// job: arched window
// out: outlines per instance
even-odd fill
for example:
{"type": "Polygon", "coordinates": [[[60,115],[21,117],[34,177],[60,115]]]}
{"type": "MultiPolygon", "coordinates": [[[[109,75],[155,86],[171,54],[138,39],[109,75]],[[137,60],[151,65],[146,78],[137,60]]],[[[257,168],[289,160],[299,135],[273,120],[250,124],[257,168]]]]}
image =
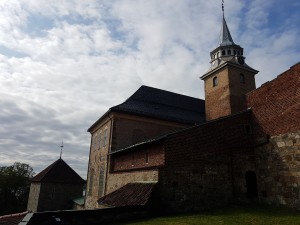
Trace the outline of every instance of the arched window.
{"type": "Polygon", "coordinates": [[[222,50],[222,55],[225,55],[226,54],[225,50],[222,50]]]}
{"type": "Polygon", "coordinates": [[[236,50],[234,50],[234,55],[236,55],[236,50]]]}
{"type": "Polygon", "coordinates": [[[229,56],[230,54],[231,56],[231,50],[227,50],[229,56]]]}
{"type": "Polygon", "coordinates": [[[245,78],[244,74],[241,73],[240,76],[240,83],[245,83],[245,78]]]}
{"type": "Polygon", "coordinates": [[[218,79],[219,78],[215,77],[213,79],[213,87],[217,86],[218,84],[218,79]]]}

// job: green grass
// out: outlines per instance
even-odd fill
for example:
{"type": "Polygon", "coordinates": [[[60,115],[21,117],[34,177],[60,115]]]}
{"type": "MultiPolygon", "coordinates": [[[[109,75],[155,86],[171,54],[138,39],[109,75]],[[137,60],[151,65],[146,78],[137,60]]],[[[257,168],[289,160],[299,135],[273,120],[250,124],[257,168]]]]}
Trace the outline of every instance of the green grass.
{"type": "Polygon", "coordinates": [[[278,208],[263,206],[255,206],[251,207],[239,206],[233,206],[226,209],[221,210],[217,210],[196,214],[182,215],[163,217],[158,217],[154,218],[135,221],[124,223],[120,223],[119,225],[123,224],[132,225],[300,225],[300,212],[287,209],[283,208],[278,208]]]}

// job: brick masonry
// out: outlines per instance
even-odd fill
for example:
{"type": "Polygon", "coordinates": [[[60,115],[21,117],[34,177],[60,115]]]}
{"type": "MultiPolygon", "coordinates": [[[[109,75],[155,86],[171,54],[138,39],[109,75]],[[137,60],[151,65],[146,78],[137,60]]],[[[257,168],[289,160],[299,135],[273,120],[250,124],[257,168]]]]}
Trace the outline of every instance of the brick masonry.
{"type": "Polygon", "coordinates": [[[251,92],[247,96],[247,105],[252,109],[255,119],[256,125],[260,128],[262,132],[270,136],[283,134],[300,130],[300,63],[298,63],[285,72],[280,75],[275,79],[262,85],[261,87],[251,92]]]}
{"type": "Polygon", "coordinates": [[[252,156],[251,158],[252,135],[248,130],[249,122],[251,122],[251,112],[248,111],[234,116],[213,121],[170,136],[165,140],[165,166],[160,171],[159,181],[161,197],[161,204],[164,209],[168,209],[172,211],[195,211],[212,208],[228,204],[235,196],[241,196],[246,199],[246,192],[245,188],[246,184],[245,178],[245,173],[249,170],[253,170],[254,166],[254,161],[252,156]],[[245,163],[244,158],[249,160],[245,163]],[[240,171],[235,171],[238,167],[240,171]]]}
{"type": "Polygon", "coordinates": [[[223,116],[227,116],[246,109],[245,98],[245,94],[255,89],[255,85],[254,74],[245,70],[235,67],[231,66],[227,66],[205,79],[205,99],[206,115],[206,119],[209,120],[215,119],[223,116]],[[240,82],[240,74],[244,74],[245,82],[240,82]],[[213,86],[213,79],[218,78],[218,82],[217,86],[213,86]]]}

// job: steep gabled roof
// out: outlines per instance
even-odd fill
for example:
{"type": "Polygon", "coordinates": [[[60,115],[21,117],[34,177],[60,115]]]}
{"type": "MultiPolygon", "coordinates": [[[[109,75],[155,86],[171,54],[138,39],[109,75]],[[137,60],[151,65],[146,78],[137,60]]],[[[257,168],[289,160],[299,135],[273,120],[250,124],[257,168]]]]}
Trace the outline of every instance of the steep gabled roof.
{"type": "Polygon", "coordinates": [[[65,162],[61,159],[59,159],[53,163],[46,168],[30,180],[33,182],[50,183],[66,183],[79,184],[83,184],[84,180],[65,162]]]}
{"type": "Polygon", "coordinates": [[[175,122],[194,125],[201,123],[205,121],[205,101],[200,99],[171,92],[143,85],[131,96],[124,102],[120,105],[114,106],[95,123],[87,130],[89,131],[105,116],[110,112],[118,112],[141,116],[155,118],[175,122]]]}
{"type": "Polygon", "coordinates": [[[99,204],[103,205],[116,207],[129,206],[145,205],[148,203],[152,193],[156,184],[156,182],[139,182],[135,183],[129,183],[113,192],[100,198],[98,201],[99,204]]]}

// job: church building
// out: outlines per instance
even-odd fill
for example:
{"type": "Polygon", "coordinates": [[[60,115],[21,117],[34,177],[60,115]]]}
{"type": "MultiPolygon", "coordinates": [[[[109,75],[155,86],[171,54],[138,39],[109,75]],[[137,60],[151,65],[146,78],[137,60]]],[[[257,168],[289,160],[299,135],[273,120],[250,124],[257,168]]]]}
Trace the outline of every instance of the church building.
{"type": "Polygon", "coordinates": [[[85,209],[140,204],[147,204],[154,195],[157,209],[167,211],[183,211],[188,212],[224,206],[232,202],[258,202],[300,209],[300,88],[300,63],[296,64],[275,79],[256,89],[255,76],[258,71],[247,65],[243,48],[234,42],[223,14],[221,40],[219,46],[211,52],[210,70],[201,77],[205,84],[205,101],[149,87],[143,86],[122,104],[112,107],[87,130],[91,133],[91,140],[85,209]]]}

